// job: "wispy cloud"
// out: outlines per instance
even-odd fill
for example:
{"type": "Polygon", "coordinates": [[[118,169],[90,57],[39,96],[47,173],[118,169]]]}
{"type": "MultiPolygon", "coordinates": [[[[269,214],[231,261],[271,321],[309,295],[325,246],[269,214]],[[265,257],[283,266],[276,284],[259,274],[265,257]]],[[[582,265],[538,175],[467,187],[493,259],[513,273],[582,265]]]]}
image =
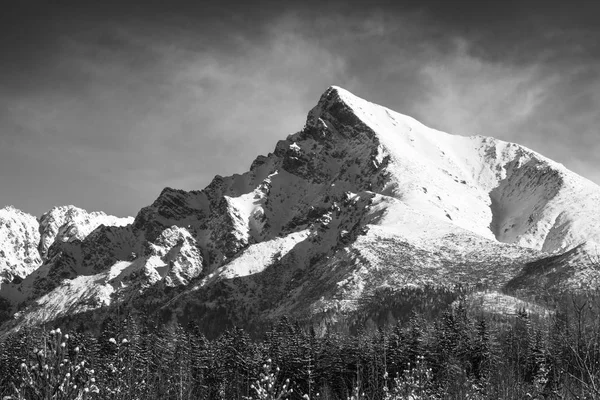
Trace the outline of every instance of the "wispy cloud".
{"type": "Polygon", "coordinates": [[[517,140],[520,133],[516,128],[524,126],[540,111],[540,107],[554,91],[559,79],[557,75],[545,73],[538,65],[511,65],[510,63],[492,62],[477,57],[469,53],[469,45],[464,39],[457,39],[453,50],[441,58],[432,62],[425,62],[420,71],[427,88],[427,99],[416,107],[424,119],[430,120],[447,130],[457,134],[469,135],[480,134],[517,140]]]}
{"type": "Polygon", "coordinates": [[[0,167],[0,171],[21,170],[0,176],[1,187],[18,189],[0,192],[0,203],[12,203],[38,214],[55,204],[70,202],[91,209],[102,209],[115,214],[131,214],[154,199],[163,186],[200,189],[216,174],[224,175],[244,171],[256,155],[271,152],[276,141],[300,129],[309,110],[328,86],[338,84],[365,98],[413,116],[434,127],[459,134],[484,134],[524,144],[599,182],[597,136],[600,84],[598,59],[585,53],[588,41],[580,42],[577,49],[549,33],[528,41],[515,51],[478,34],[470,36],[439,22],[424,10],[326,13],[307,8],[271,14],[250,21],[234,16],[190,22],[181,16],[175,19],[147,20],[121,18],[113,21],[82,21],[75,29],[57,32],[34,67],[13,73],[11,80],[0,78],[0,167]]]}
{"type": "Polygon", "coordinates": [[[13,152],[27,154],[31,162],[41,165],[53,165],[61,170],[61,176],[47,176],[42,169],[36,179],[51,179],[62,193],[65,202],[82,200],[82,190],[90,194],[84,200],[93,207],[116,186],[131,188],[120,195],[117,213],[131,213],[154,199],[162,187],[169,185],[189,189],[202,188],[214,175],[242,172],[258,154],[271,151],[276,141],[301,128],[307,111],[316,100],[319,93],[345,73],[345,61],[299,34],[287,31],[283,25],[276,25],[258,42],[232,37],[239,48],[232,53],[220,48],[200,50],[188,45],[195,32],[178,32],[185,40],[172,36],[158,37],[146,36],[135,28],[117,27],[90,37],[70,38],[62,43],[60,56],[52,61],[68,69],[75,80],[65,79],[62,91],[42,84],[38,89],[2,99],[12,104],[1,124],[20,140],[13,141],[13,152]],[[79,173],[87,177],[90,187],[68,185],[69,175],[65,170],[79,173]],[[99,36],[104,45],[97,45],[99,36]]]}

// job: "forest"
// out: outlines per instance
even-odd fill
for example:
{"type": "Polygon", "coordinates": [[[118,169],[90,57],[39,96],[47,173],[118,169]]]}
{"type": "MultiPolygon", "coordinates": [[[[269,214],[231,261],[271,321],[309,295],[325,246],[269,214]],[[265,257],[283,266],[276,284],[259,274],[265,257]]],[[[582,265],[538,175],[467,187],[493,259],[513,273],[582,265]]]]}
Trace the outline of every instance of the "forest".
{"type": "Polygon", "coordinates": [[[351,332],[332,329],[320,329],[285,318],[278,320],[262,337],[254,338],[243,328],[233,327],[210,339],[203,334],[202,328],[191,322],[185,326],[161,324],[150,316],[112,316],[105,319],[99,332],[94,333],[76,329],[70,332],[46,328],[23,330],[4,337],[0,343],[0,399],[264,399],[390,400],[395,399],[600,399],[600,304],[598,295],[567,295],[553,299],[550,312],[543,315],[520,309],[508,314],[492,314],[459,299],[440,313],[429,315],[413,310],[407,318],[384,326],[371,326],[351,332]]]}

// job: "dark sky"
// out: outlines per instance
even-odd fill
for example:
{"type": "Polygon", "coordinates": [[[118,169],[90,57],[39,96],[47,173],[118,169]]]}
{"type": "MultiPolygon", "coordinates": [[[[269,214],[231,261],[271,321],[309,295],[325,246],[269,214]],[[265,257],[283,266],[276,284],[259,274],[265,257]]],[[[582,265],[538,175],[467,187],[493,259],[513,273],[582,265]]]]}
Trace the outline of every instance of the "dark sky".
{"type": "Polygon", "coordinates": [[[0,207],[9,204],[38,216],[55,205],[68,204],[118,215],[133,215],[143,206],[152,202],[164,186],[201,190],[214,176],[246,171],[255,156],[272,151],[277,140],[301,129],[308,111],[330,84],[342,86],[359,96],[414,117],[435,128],[461,135],[482,134],[526,145],[600,184],[600,24],[596,23],[600,8],[591,1],[479,1],[311,2],[260,1],[260,5],[249,2],[115,1],[21,1],[0,11],[0,207]]]}

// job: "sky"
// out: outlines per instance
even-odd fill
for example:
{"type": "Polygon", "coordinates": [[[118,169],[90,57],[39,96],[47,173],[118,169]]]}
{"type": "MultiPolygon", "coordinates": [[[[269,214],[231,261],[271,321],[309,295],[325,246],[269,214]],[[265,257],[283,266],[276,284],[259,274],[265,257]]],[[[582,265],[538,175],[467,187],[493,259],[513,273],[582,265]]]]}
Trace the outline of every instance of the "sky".
{"type": "Polygon", "coordinates": [[[135,215],[141,207],[151,204],[163,188],[202,189],[215,176],[246,172],[255,156],[272,152],[277,141],[301,129],[310,110],[329,86],[339,85],[359,96],[413,117],[434,128],[460,135],[485,135],[526,145],[600,185],[600,24],[596,23],[600,8],[594,1],[446,1],[442,0],[345,2],[239,1],[78,0],[54,1],[24,0],[2,8],[0,22],[0,206],[11,205],[38,216],[55,206],[67,204],[120,216],[135,215]]]}

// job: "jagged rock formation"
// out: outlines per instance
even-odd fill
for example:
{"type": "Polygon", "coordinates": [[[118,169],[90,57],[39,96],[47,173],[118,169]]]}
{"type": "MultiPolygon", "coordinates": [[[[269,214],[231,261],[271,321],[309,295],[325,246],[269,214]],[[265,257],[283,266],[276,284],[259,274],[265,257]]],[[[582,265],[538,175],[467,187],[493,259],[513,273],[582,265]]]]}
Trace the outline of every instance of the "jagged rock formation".
{"type": "MultiPolygon", "coordinates": [[[[28,305],[10,325],[42,322],[124,301],[142,309],[147,303],[180,319],[194,319],[210,325],[261,323],[285,314],[307,319],[352,312],[381,287],[396,288],[466,284],[500,288],[522,273],[525,263],[564,253],[583,242],[600,243],[600,216],[594,208],[600,203],[600,187],[525,147],[482,136],[461,137],[430,129],[414,119],[361,99],[340,88],[330,87],[309,114],[304,129],[277,143],[272,154],[258,157],[245,174],[216,178],[203,190],[189,192],[166,188],[152,205],[142,208],[131,225],[98,227],[90,234],[82,223],[62,223],[61,229],[43,228],[39,251],[46,258],[43,265],[19,284],[0,288],[0,295],[14,304],[28,305]]],[[[68,213],[61,213],[57,220],[69,221],[68,213]]]]}

